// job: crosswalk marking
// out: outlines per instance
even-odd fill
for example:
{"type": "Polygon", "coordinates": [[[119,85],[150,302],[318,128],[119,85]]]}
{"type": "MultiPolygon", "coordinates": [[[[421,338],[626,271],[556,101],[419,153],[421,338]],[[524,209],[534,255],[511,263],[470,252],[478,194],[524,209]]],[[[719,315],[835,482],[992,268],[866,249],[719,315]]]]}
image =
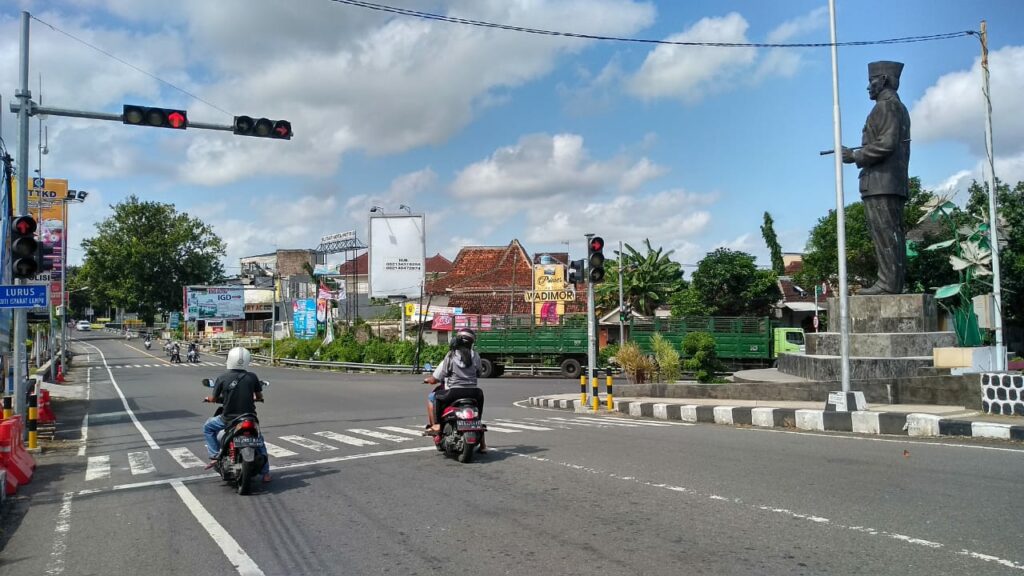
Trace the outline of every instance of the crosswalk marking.
{"type": "Polygon", "coordinates": [[[265,441],[265,446],[269,455],[273,457],[285,457],[297,455],[297,453],[279,446],[273,444],[265,441]]]}
{"type": "Polygon", "coordinates": [[[110,455],[88,457],[85,481],[90,481],[109,477],[110,473],[110,455]]]}
{"type": "Polygon", "coordinates": [[[317,452],[336,450],[337,447],[319,442],[300,435],[291,435],[289,436],[282,436],[278,438],[286,441],[317,452]]]}
{"type": "Polygon", "coordinates": [[[409,440],[410,438],[403,437],[365,429],[348,429],[349,432],[390,441],[399,442],[403,442],[409,440]]]}
{"type": "Polygon", "coordinates": [[[155,467],[150,456],[148,451],[143,452],[131,452],[127,454],[132,475],[137,475],[155,472],[155,467]]]}
{"type": "Polygon", "coordinates": [[[618,420],[610,418],[592,417],[579,417],[580,420],[598,422],[604,424],[630,427],[643,426],[660,427],[671,426],[671,424],[665,423],[642,421],[644,420],[618,420]]]}
{"type": "Polygon", "coordinates": [[[337,442],[357,446],[362,446],[375,445],[378,443],[373,441],[336,433],[331,431],[314,432],[314,434],[337,442]]]}
{"type": "Polygon", "coordinates": [[[575,419],[561,418],[557,417],[553,417],[548,420],[552,420],[561,424],[572,425],[584,426],[591,427],[598,426],[601,424],[592,422],[580,421],[575,419]]]}
{"type": "Polygon", "coordinates": [[[423,429],[416,429],[406,428],[394,426],[383,426],[378,428],[382,429],[408,435],[415,436],[423,436],[423,429]]]}
{"type": "Polygon", "coordinates": [[[523,430],[508,428],[498,427],[488,424],[487,425],[487,431],[489,432],[494,431],[492,432],[509,433],[518,433],[523,431],[523,430]]]}
{"type": "MultiPolygon", "coordinates": [[[[525,424],[515,423],[503,420],[495,420],[503,427],[519,428],[522,429],[536,431],[550,431],[553,429],[547,427],[537,426],[525,424]]],[[[489,427],[490,430],[494,428],[489,427]]]]}
{"type": "Polygon", "coordinates": [[[201,459],[194,455],[192,451],[186,447],[168,448],[167,452],[173,457],[176,462],[184,468],[192,468],[205,466],[205,463],[201,459]]]}

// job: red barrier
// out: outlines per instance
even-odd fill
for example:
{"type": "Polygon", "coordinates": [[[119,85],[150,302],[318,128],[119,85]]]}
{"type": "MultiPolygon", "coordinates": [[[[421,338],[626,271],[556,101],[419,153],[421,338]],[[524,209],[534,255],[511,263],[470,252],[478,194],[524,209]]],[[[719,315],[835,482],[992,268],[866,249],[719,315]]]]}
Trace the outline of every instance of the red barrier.
{"type": "Polygon", "coordinates": [[[4,489],[8,495],[14,494],[19,485],[26,484],[30,481],[36,465],[34,459],[24,448],[22,440],[22,420],[20,416],[14,416],[0,423],[0,464],[7,472],[7,481],[4,489]]]}
{"type": "Polygon", "coordinates": [[[57,364],[56,383],[64,383],[65,381],[63,370],[63,366],[62,363],[57,364]]]}
{"type": "Polygon", "coordinates": [[[55,415],[50,404],[50,392],[44,389],[39,392],[38,421],[39,424],[53,424],[55,421],[55,415]]]}

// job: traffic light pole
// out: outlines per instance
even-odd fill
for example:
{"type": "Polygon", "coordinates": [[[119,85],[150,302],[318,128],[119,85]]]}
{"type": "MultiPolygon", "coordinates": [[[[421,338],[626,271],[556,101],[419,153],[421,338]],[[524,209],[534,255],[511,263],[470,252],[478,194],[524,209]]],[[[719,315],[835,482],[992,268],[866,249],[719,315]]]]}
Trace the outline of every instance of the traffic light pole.
{"type": "MultiPolygon", "coordinates": [[[[29,27],[30,17],[28,12],[22,11],[21,16],[20,49],[19,60],[19,90],[15,93],[19,103],[17,111],[18,115],[18,140],[17,177],[18,183],[17,190],[15,216],[28,215],[28,165],[29,143],[29,115],[31,104],[31,94],[29,90],[29,27]]],[[[13,356],[12,360],[15,393],[14,402],[14,415],[27,416],[26,409],[27,364],[25,344],[27,333],[27,313],[25,309],[14,309],[13,316],[14,323],[12,340],[13,356]]],[[[27,284],[25,279],[13,279],[16,285],[27,284]]]]}
{"type": "MultiPolygon", "coordinates": [[[[597,349],[594,283],[589,276],[590,263],[588,258],[587,267],[587,271],[585,275],[587,282],[587,316],[588,338],[588,381],[593,382],[596,377],[596,347],[597,349]]],[[[595,234],[586,234],[588,247],[595,234]]],[[[588,405],[594,404],[597,400],[596,396],[589,399],[588,405]]]]}

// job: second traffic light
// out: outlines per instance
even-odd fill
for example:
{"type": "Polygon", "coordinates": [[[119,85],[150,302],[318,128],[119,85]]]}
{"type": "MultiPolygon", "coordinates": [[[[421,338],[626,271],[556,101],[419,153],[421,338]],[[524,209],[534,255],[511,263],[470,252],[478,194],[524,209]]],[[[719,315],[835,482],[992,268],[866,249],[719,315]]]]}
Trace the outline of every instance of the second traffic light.
{"type": "Polygon", "coordinates": [[[188,125],[187,112],[183,110],[148,107],[133,105],[123,105],[122,121],[124,124],[153,127],[159,127],[185,130],[188,125]]]}
{"type": "Polygon", "coordinates": [[[603,238],[595,236],[590,239],[588,247],[588,277],[590,282],[595,283],[599,283],[603,281],[605,275],[605,271],[604,267],[605,259],[603,252],[604,244],[603,238]]]}
{"type": "Polygon", "coordinates": [[[272,120],[265,118],[260,118],[256,119],[248,116],[235,116],[233,126],[233,133],[238,135],[290,140],[293,134],[290,122],[285,120],[272,120]]]}
{"type": "Polygon", "coordinates": [[[11,223],[11,261],[13,277],[23,279],[34,278],[38,271],[37,255],[39,244],[34,236],[37,228],[35,219],[30,216],[20,216],[13,219],[11,223]]]}
{"type": "Polygon", "coordinates": [[[585,269],[585,260],[581,259],[577,260],[574,260],[569,263],[567,279],[568,284],[576,285],[585,281],[584,271],[585,269]]]}

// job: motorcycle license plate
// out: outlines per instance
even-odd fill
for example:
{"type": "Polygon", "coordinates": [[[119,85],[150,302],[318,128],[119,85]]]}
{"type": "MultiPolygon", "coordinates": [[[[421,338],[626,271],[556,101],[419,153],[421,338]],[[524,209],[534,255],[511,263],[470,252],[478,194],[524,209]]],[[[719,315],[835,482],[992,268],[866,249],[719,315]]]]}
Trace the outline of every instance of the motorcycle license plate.
{"type": "Polygon", "coordinates": [[[236,447],[257,447],[262,446],[262,443],[258,437],[242,436],[236,436],[233,441],[236,447]]]}
{"type": "Polygon", "coordinates": [[[482,425],[480,420],[457,420],[457,429],[461,431],[464,430],[482,430],[482,425]]]}

